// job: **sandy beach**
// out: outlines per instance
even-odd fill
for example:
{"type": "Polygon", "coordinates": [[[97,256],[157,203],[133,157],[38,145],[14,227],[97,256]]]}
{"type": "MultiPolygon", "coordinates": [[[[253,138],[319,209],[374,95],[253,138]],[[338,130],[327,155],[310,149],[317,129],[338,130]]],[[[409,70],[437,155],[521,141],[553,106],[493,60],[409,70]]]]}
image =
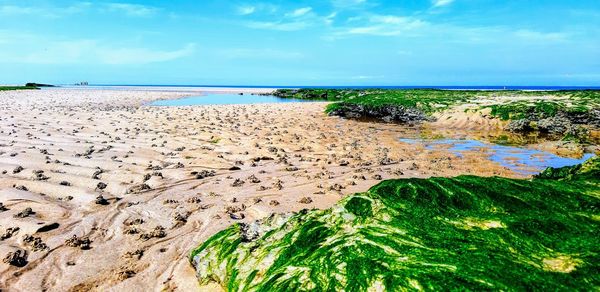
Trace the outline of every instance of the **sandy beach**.
{"type": "MultiPolygon", "coordinates": [[[[522,177],[508,169],[483,158],[484,153],[473,152],[460,158],[443,148],[428,149],[422,145],[402,142],[399,138],[420,137],[425,130],[392,124],[363,122],[327,116],[323,111],[324,103],[303,103],[170,107],[146,106],[150,101],[198,95],[197,91],[152,89],[134,89],[64,89],[0,92],[0,202],[4,208],[0,215],[0,257],[20,249],[27,251],[27,265],[21,268],[2,263],[0,267],[0,289],[10,291],[124,291],[142,287],[158,291],[188,291],[200,288],[188,258],[190,250],[215,233],[236,222],[250,222],[272,214],[316,208],[328,208],[347,195],[364,191],[384,179],[408,177],[454,176],[464,174],[487,176],[522,177]]],[[[494,123],[483,121],[479,131],[499,126],[494,123]]],[[[245,93],[263,93],[269,89],[251,89],[245,93]]],[[[452,120],[456,128],[464,128],[466,124],[452,120]]],[[[433,124],[442,131],[445,124],[433,124]]],[[[448,127],[447,133],[460,133],[448,127]]]]}

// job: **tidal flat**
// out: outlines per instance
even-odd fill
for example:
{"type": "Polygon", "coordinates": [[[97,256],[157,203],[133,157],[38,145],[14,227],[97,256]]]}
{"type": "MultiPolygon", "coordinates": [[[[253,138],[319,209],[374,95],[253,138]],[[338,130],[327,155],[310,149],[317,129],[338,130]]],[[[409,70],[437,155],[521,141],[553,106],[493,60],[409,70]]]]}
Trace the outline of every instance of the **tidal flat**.
{"type": "MultiPolygon", "coordinates": [[[[10,290],[40,290],[59,291],[149,289],[186,291],[204,288],[234,290],[257,286],[268,273],[251,281],[243,274],[231,277],[233,270],[211,271],[215,275],[201,274],[196,268],[213,263],[216,259],[208,256],[192,265],[190,254],[205,242],[206,252],[221,250],[238,234],[236,228],[270,218],[322,220],[321,214],[337,210],[369,218],[365,202],[370,202],[373,216],[396,213],[377,186],[437,183],[467,189],[476,185],[501,183],[503,187],[527,190],[531,174],[516,171],[493,160],[484,148],[458,153],[447,147],[428,147],[427,139],[475,140],[533,149],[579,160],[598,151],[597,129],[592,118],[588,124],[571,122],[581,135],[574,139],[550,133],[539,134],[539,120],[562,117],[562,113],[527,122],[533,131],[512,131],[508,126],[514,119],[505,119],[492,108],[472,110],[478,99],[470,95],[467,103],[453,102],[443,110],[421,111],[419,102],[414,105],[425,118],[416,123],[363,119],[330,114],[332,105],[339,101],[318,102],[179,106],[149,106],[153,101],[173,100],[210,93],[245,94],[273,94],[272,89],[115,89],[55,88],[0,92],[0,258],[0,288],[10,290]],[[212,236],[223,236],[223,231],[232,236],[219,242],[212,236]],[[406,143],[401,139],[414,139],[417,143],[406,143]]],[[[454,199],[482,206],[472,210],[471,222],[458,212],[449,217],[458,225],[447,224],[448,237],[466,231],[452,231],[449,226],[462,225],[475,229],[483,222],[505,226],[512,222],[525,222],[523,218],[500,212],[489,218],[484,214],[490,200],[485,194],[499,194],[500,190],[491,190],[477,196],[446,198],[448,205],[421,206],[421,197],[402,197],[404,204],[434,214],[448,215],[454,199]]],[[[574,243],[568,248],[558,244],[556,254],[533,245],[516,253],[539,252],[542,259],[534,264],[561,270],[565,277],[574,277],[585,272],[592,251],[590,243],[574,243]]],[[[595,207],[592,197],[582,199],[569,189],[569,180],[562,179],[543,182],[536,178],[532,198],[542,183],[545,187],[560,186],[574,196],[566,199],[570,203],[558,209],[566,233],[591,228],[598,218],[598,210],[590,207],[579,215],[570,213],[578,207],[572,200],[595,207]],[[580,225],[571,219],[582,214],[591,218],[580,225]]],[[[527,95],[496,92],[491,100],[528,100],[527,95]]],[[[275,257],[283,253],[296,256],[296,250],[269,250],[270,242],[255,247],[275,257]]],[[[469,250],[475,243],[461,246],[458,242],[439,251],[469,250]]],[[[550,209],[537,212],[527,206],[522,215],[544,217],[550,209]]],[[[423,280],[416,277],[407,284],[436,285],[437,279],[423,280]]],[[[577,180],[593,197],[598,185],[577,180]]],[[[306,244],[306,250],[322,250],[324,255],[331,254],[326,246],[306,244]]],[[[549,244],[532,235],[526,238],[529,245],[549,244]]],[[[394,226],[409,228],[415,221],[393,221],[394,226]]],[[[353,281],[360,288],[377,282],[366,279],[353,281]]],[[[461,267],[461,257],[453,254],[451,266],[461,267]]],[[[383,226],[377,236],[385,239],[388,226],[383,226]]],[[[246,272],[257,268],[252,263],[240,268],[246,272]]],[[[349,221],[342,225],[350,229],[361,226],[349,221]]],[[[472,269],[464,277],[470,281],[476,278],[472,269]]],[[[483,246],[482,255],[489,255],[492,246],[483,246]]],[[[349,249],[345,259],[360,257],[349,249]]],[[[539,272],[536,279],[548,279],[549,275],[539,272]]],[[[447,196],[436,191],[418,194],[447,196]]],[[[444,265],[430,253],[432,263],[444,265]]],[[[344,240],[353,241],[351,234],[344,234],[344,240]]],[[[518,115],[515,120],[535,117],[518,115]]],[[[426,100],[427,91],[417,93],[426,100]]],[[[490,228],[493,233],[507,230],[490,228]]],[[[424,246],[440,243],[420,242],[424,246]]],[[[585,113],[594,113],[594,103],[591,108],[585,113]]]]}

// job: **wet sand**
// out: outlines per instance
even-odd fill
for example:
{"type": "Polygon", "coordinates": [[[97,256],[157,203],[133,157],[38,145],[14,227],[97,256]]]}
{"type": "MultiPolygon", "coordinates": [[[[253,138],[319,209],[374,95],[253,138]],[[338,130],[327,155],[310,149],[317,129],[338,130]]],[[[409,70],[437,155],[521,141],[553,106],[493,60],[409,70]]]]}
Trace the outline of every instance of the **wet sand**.
{"type": "Polygon", "coordinates": [[[188,291],[200,288],[188,259],[189,252],[207,238],[235,222],[247,222],[262,218],[272,213],[329,207],[346,195],[366,190],[383,179],[469,174],[514,177],[519,175],[483,158],[483,153],[467,153],[461,159],[444,149],[427,149],[422,145],[399,142],[400,138],[421,136],[424,130],[389,124],[360,122],[325,116],[322,103],[301,103],[176,107],[142,106],[153,100],[193,95],[188,91],[79,90],[58,90],[0,92],[0,201],[7,210],[0,212],[0,258],[17,250],[27,251],[27,263],[23,268],[0,263],[0,289],[29,291],[146,290],[188,291]]]}

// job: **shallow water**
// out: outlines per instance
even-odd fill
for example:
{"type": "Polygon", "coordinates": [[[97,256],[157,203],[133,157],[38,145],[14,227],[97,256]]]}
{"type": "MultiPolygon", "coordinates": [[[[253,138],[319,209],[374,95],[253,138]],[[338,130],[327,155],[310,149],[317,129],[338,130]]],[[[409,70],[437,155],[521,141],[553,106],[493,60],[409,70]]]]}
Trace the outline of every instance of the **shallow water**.
{"type": "Polygon", "coordinates": [[[181,106],[204,105],[217,105],[240,104],[249,104],[272,103],[283,103],[306,102],[311,102],[311,100],[281,98],[274,96],[252,95],[247,94],[243,95],[235,94],[207,94],[207,95],[187,97],[185,98],[169,100],[160,100],[150,103],[151,106],[181,106]]]}
{"type": "Polygon", "coordinates": [[[549,167],[557,168],[576,165],[584,162],[596,155],[589,153],[585,154],[579,159],[574,158],[562,157],[552,153],[539,150],[522,147],[509,146],[490,144],[474,140],[460,140],[450,139],[430,140],[408,139],[399,139],[403,142],[411,144],[421,143],[424,144],[426,149],[438,149],[442,148],[446,149],[454,154],[458,157],[463,157],[466,152],[473,151],[481,152],[485,153],[488,159],[508,168],[517,173],[528,175],[536,174],[549,167]]]}

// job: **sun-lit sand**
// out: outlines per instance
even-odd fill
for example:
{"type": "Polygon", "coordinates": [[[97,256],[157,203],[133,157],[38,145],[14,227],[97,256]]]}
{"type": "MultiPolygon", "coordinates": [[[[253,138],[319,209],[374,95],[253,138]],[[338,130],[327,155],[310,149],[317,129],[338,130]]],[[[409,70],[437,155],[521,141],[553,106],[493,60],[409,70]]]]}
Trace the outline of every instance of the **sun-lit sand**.
{"type": "Polygon", "coordinates": [[[328,208],[347,194],[364,191],[384,178],[451,176],[462,174],[495,175],[514,177],[518,175],[482,157],[481,153],[470,153],[459,159],[445,149],[426,149],[423,145],[400,142],[401,137],[419,137],[421,130],[398,125],[361,122],[325,116],[322,103],[302,103],[179,107],[153,107],[144,105],[153,100],[198,94],[190,91],[163,91],[156,89],[150,90],[89,90],[79,89],[0,92],[0,201],[7,210],[0,212],[0,257],[19,249],[27,251],[27,265],[21,268],[0,263],[0,288],[24,291],[83,291],[91,290],[138,291],[140,286],[153,290],[188,290],[197,288],[197,280],[188,259],[189,251],[205,239],[235,222],[256,220],[275,212],[297,211],[306,208],[328,208]]]}

